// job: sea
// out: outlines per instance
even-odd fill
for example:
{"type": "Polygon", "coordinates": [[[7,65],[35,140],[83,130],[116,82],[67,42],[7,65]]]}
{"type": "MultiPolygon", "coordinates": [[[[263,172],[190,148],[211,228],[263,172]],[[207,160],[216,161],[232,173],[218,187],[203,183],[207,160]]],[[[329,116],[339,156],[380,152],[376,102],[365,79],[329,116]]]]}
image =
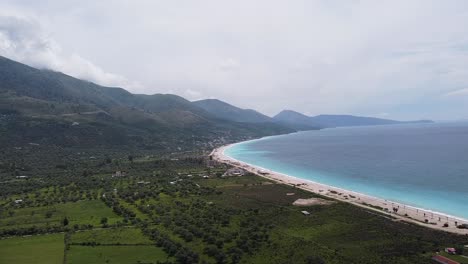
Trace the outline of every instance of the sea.
{"type": "Polygon", "coordinates": [[[312,131],[307,131],[258,139],[235,144],[225,150],[225,155],[246,163],[299,178],[337,187],[416,207],[443,213],[468,220],[468,122],[453,123],[412,124],[334,128],[312,131]]]}

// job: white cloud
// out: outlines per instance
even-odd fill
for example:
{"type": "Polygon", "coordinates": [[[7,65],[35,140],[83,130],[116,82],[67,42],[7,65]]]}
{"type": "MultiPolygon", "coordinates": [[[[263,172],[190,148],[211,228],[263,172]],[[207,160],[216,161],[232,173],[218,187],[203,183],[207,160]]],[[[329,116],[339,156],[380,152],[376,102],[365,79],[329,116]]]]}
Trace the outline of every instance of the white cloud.
{"type": "Polygon", "coordinates": [[[30,18],[15,16],[5,16],[0,15],[0,54],[14,60],[19,61],[34,67],[43,68],[59,71],[83,79],[95,82],[102,85],[131,87],[140,86],[135,82],[131,82],[125,78],[119,75],[107,72],[93,63],[83,58],[79,55],[75,53],[69,53],[63,50],[59,44],[42,30],[37,20],[30,18]]]}
{"type": "MultiPolygon", "coordinates": [[[[468,26],[468,2],[463,0],[404,0],[378,1],[370,0],[354,1],[304,0],[284,1],[280,0],[232,1],[207,0],[195,1],[129,1],[123,0],[77,1],[72,4],[57,0],[39,1],[2,0],[0,10],[35,18],[33,22],[13,26],[10,22],[8,36],[0,35],[0,45],[14,58],[37,64],[45,62],[47,66],[104,83],[117,83],[127,88],[126,79],[106,72],[117,72],[143,84],[130,90],[145,93],[172,92],[192,99],[202,97],[215,97],[245,108],[254,108],[271,115],[287,108],[312,114],[331,113],[342,113],[370,115],[387,112],[392,118],[409,119],[429,118],[442,119],[468,111],[468,97],[454,91],[460,87],[468,87],[468,26]],[[88,64],[84,58],[89,58],[97,64],[88,64]],[[44,30],[36,30],[37,24],[43,25],[44,30]]],[[[3,30],[6,22],[2,19],[0,26],[3,30]]]]}
{"type": "Polygon", "coordinates": [[[468,88],[463,88],[465,89],[460,89],[449,92],[444,95],[446,96],[468,96],[468,88]]]}

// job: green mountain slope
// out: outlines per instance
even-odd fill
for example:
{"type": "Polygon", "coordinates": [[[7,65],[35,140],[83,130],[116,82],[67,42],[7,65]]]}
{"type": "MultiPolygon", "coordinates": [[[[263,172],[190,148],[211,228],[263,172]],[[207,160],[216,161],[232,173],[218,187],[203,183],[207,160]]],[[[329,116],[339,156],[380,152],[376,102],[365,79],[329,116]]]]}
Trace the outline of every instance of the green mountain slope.
{"type": "Polygon", "coordinates": [[[131,93],[121,88],[104,87],[93,83],[77,79],[62,73],[36,69],[0,56],[0,131],[2,135],[0,142],[3,146],[27,144],[29,142],[67,146],[125,146],[152,148],[165,148],[170,149],[182,145],[186,147],[211,143],[228,139],[233,140],[292,132],[292,130],[273,124],[247,124],[220,119],[182,97],[167,94],[144,95],[131,93]]]}
{"type": "Polygon", "coordinates": [[[229,120],[237,122],[258,123],[273,122],[272,118],[271,118],[256,111],[251,109],[242,109],[234,106],[222,101],[215,99],[206,99],[204,100],[194,101],[193,103],[203,109],[221,119],[229,120]]]}

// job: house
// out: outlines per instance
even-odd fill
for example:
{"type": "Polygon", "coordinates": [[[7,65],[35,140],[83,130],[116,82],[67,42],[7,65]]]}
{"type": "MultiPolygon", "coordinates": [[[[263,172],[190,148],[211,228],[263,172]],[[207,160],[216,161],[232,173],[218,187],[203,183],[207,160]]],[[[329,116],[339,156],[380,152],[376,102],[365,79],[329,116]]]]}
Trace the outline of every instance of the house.
{"type": "Polygon", "coordinates": [[[456,253],[456,249],[454,248],[445,248],[445,252],[449,254],[455,255],[456,253]]]}
{"type": "Polygon", "coordinates": [[[14,203],[18,204],[23,202],[23,200],[22,199],[18,199],[14,201],[16,202],[14,203]]]}
{"type": "Polygon", "coordinates": [[[146,181],[140,181],[136,183],[140,185],[145,185],[150,184],[149,180],[148,182],[146,181]]]}
{"type": "Polygon", "coordinates": [[[124,177],[126,176],[126,172],[124,171],[117,171],[111,175],[113,176],[111,177],[124,177]]]}
{"type": "Polygon", "coordinates": [[[459,264],[461,263],[452,260],[440,255],[435,255],[437,256],[433,256],[432,259],[433,263],[444,264],[459,264]]]}
{"type": "Polygon", "coordinates": [[[17,179],[25,179],[29,177],[27,176],[22,175],[20,176],[16,176],[17,179]]]}
{"type": "Polygon", "coordinates": [[[246,171],[240,168],[230,168],[232,169],[228,169],[222,176],[222,177],[231,176],[241,176],[245,175],[246,171]]]}
{"type": "Polygon", "coordinates": [[[307,211],[301,211],[302,214],[306,216],[309,216],[311,214],[307,211]]]}

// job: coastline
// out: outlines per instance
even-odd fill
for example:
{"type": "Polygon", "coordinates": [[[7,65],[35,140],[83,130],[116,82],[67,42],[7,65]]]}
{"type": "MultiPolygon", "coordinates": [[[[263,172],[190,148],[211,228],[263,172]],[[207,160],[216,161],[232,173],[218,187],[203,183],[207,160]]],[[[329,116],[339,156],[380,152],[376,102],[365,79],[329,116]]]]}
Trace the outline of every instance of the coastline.
{"type": "Polygon", "coordinates": [[[241,142],[223,146],[213,150],[210,154],[216,161],[238,167],[257,175],[276,182],[293,186],[307,191],[361,207],[384,214],[390,217],[395,221],[402,221],[411,223],[430,228],[462,235],[468,235],[468,229],[459,229],[455,225],[468,224],[468,219],[453,216],[431,210],[419,208],[399,202],[392,201],[328,185],[312,181],[299,178],[274,171],[234,159],[223,152],[234,145],[246,142],[241,142]],[[446,222],[449,227],[443,227],[446,222]]]}

